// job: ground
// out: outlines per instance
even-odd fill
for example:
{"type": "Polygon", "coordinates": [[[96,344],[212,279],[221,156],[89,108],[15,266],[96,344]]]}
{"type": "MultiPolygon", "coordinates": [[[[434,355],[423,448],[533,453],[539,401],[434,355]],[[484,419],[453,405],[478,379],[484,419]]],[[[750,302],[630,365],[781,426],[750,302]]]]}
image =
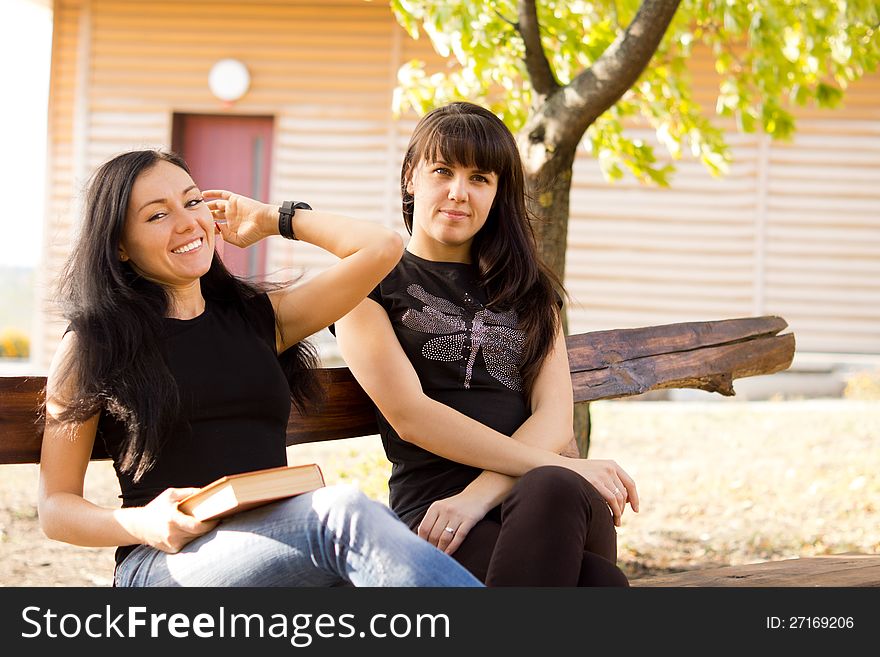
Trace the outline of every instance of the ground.
{"type": "MultiPolygon", "coordinates": [[[[637,482],[642,508],[638,515],[627,509],[619,533],[619,563],[631,579],[662,572],[843,552],[880,553],[880,417],[880,401],[828,400],[745,402],[734,399],[708,402],[606,401],[592,404],[593,438],[591,458],[614,458],[637,482]]],[[[39,471],[35,465],[0,466],[0,584],[7,586],[109,586],[114,560],[112,548],[82,548],[47,540],[39,528],[35,505],[39,471]]],[[[290,462],[319,462],[329,483],[354,482],[373,498],[387,501],[387,466],[377,436],[323,444],[291,447],[290,462]]],[[[113,506],[119,502],[115,476],[108,462],[92,463],[87,476],[86,496],[97,503],[113,506]]]]}

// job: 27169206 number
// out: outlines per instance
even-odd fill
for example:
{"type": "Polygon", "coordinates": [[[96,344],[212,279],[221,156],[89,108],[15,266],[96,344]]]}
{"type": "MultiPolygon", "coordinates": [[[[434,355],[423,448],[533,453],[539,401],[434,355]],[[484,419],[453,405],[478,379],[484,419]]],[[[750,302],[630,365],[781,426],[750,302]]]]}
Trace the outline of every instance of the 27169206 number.
{"type": "Polygon", "coordinates": [[[766,629],[852,629],[854,626],[854,619],[850,616],[791,616],[786,618],[775,616],[766,616],[766,629]]]}

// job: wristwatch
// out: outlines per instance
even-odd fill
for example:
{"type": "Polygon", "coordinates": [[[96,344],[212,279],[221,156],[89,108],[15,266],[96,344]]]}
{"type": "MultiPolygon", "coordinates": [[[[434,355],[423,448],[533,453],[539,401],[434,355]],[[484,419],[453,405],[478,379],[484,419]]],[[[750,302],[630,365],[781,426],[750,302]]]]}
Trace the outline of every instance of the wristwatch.
{"type": "Polygon", "coordinates": [[[284,201],[279,209],[279,232],[282,237],[293,240],[297,239],[293,230],[292,221],[297,209],[303,209],[312,210],[310,205],[301,201],[284,201]]]}

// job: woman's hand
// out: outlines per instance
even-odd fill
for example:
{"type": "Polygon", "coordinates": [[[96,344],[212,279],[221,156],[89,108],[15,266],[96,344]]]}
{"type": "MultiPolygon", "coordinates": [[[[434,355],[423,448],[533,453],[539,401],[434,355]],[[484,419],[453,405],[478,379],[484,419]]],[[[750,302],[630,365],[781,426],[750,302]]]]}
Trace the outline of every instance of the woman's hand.
{"type": "Polygon", "coordinates": [[[418,535],[448,554],[453,554],[459,547],[475,524],[484,518],[488,510],[484,500],[465,489],[460,493],[451,497],[435,501],[428,509],[417,530],[418,535]]]}
{"type": "Polygon", "coordinates": [[[214,529],[219,521],[200,521],[180,511],[177,506],[178,501],[199,489],[195,488],[169,488],[145,506],[130,510],[138,513],[128,531],[140,538],[142,542],[164,552],[175,554],[192,540],[214,529]]]}
{"type": "Polygon", "coordinates": [[[211,211],[215,224],[225,242],[243,248],[255,243],[262,239],[278,232],[278,207],[263,203],[247,197],[224,190],[207,190],[201,194],[211,211]]]}
{"type": "Polygon", "coordinates": [[[575,458],[566,458],[562,465],[577,472],[596,488],[610,506],[613,515],[615,526],[620,526],[623,513],[627,502],[636,513],[639,509],[639,499],[634,480],[613,460],[606,460],[575,458]]]}

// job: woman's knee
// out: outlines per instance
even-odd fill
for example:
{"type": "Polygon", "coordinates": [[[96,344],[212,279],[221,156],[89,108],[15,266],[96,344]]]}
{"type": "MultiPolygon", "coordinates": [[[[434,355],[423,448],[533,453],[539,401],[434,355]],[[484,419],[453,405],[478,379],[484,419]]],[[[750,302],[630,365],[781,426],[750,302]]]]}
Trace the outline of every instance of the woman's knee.
{"type": "Polygon", "coordinates": [[[510,499],[528,500],[528,504],[538,504],[545,507],[561,510],[566,509],[583,510],[593,517],[602,518],[606,515],[610,516],[607,503],[596,488],[579,474],[569,469],[557,466],[544,466],[534,469],[522,476],[513,491],[510,499]]]}
{"type": "Polygon", "coordinates": [[[334,506],[353,507],[358,507],[364,505],[369,499],[355,486],[348,483],[322,487],[314,492],[314,505],[319,506],[330,507],[334,506]]]}
{"type": "Polygon", "coordinates": [[[540,499],[545,500],[549,503],[567,502],[589,493],[590,489],[596,490],[580,475],[569,469],[557,466],[541,466],[528,472],[520,478],[515,489],[519,495],[525,495],[532,499],[540,499]]]}
{"type": "Polygon", "coordinates": [[[326,522],[333,523],[341,522],[348,524],[362,522],[373,523],[381,523],[389,519],[397,520],[395,515],[384,505],[370,498],[355,486],[346,484],[326,487],[315,492],[312,503],[314,509],[320,518],[326,522]]]}
{"type": "Polygon", "coordinates": [[[313,493],[312,507],[321,517],[325,517],[334,512],[357,513],[369,508],[373,502],[355,486],[346,484],[323,487],[313,493]]]}

